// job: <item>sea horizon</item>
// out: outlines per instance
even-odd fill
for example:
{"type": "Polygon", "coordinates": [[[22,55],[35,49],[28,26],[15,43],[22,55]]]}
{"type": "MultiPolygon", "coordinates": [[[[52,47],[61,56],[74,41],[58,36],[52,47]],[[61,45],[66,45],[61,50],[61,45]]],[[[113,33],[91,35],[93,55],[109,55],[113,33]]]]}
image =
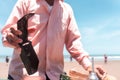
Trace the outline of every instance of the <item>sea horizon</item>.
{"type": "MultiPolygon", "coordinates": [[[[93,56],[94,58],[94,60],[99,61],[103,61],[104,59],[104,55],[90,55],[90,60],[93,56]]],[[[120,55],[107,55],[109,61],[114,60],[120,60],[120,55]]],[[[8,56],[9,60],[11,60],[12,55],[0,55],[0,62],[7,62],[5,61],[6,57],[7,56],[8,56]]],[[[70,55],[64,55],[64,61],[68,61],[66,62],[71,61],[70,59],[70,55]]],[[[74,59],[73,60],[74,62],[74,59]]]]}

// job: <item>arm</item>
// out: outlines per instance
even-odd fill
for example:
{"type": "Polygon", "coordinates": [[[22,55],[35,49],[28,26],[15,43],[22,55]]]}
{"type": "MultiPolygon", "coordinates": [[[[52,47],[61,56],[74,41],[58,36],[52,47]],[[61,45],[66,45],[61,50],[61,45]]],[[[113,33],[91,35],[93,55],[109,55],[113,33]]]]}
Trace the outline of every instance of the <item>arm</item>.
{"type": "MultiPolygon", "coordinates": [[[[14,36],[11,32],[11,28],[17,29],[15,28],[17,28],[16,22],[17,24],[18,19],[19,19],[25,14],[26,10],[25,9],[25,5],[23,5],[24,1],[25,0],[18,0],[15,5],[12,11],[12,12],[9,17],[5,25],[1,31],[2,37],[2,41],[4,46],[14,48],[16,48],[16,45],[12,44],[11,43],[7,41],[6,37],[11,36],[13,37],[14,36]]],[[[20,34],[22,33],[18,33],[20,32],[18,31],[17,30],[18,34],[20,34]]],[[[14,31],[15,31],[16,30],[14,30],[14,31]]],[[[12,29],[12,30],[13,30],[13,29],[12,29]]]]}
{"type": "Polygon", "coordinates": [[[88,58],[89,56],[87,52],[83,49],[82,44],[80,40],[81,38],[79,30],[77,25],[73,14],[72,9],[70,9],[70,13],[69,22],[68,30],[66,36],[66,47],[69,52],[73,58],[75,58],[78,62],[80,64],[87,70],[88,67],[91,66],[91,63],[88,58]]]}

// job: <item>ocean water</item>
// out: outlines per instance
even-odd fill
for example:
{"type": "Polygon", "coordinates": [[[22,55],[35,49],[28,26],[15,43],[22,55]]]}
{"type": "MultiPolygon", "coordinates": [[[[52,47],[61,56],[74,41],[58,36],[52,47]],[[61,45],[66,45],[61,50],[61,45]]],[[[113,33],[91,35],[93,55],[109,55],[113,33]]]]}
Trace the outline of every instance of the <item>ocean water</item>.
{"type": "MultiPolygon", "coordinates": [[[[0,56],[0,62],[6,62],[6,56],[0,56]]],[[[8,56],[9,60],[11,57],[12,56],[8,56]]]]}
{"type": "MultiPolygon", "coordinates": [[[[112,55],[108,56],[107,55],[107,59],[110,61],[115,61],[120,60],[120,56],[113,56],[115,55],[111,56],[112,55]]],[[[95,55],[95,56],[90,56],[90,61],[92,57],[94,57],[94,60],[97,61],[104,61],[104,56],[95,55]]],[[[65,60],[63,61],[70,61],[70,56],[66,55],[64,56],[65,58],[64,57],[65,60]]],[[[73,60],[74,60],[74,59],[73,58],[73,60]]]]}
{"type": "MultiPolygon", "coordinates": [[[[90,56],[90,58],[91,60],[91,57],[94,57],[94,60],[99,61],[104,61],[104,56],[94,55],[90,56]]],[[[113,56],[115,55],[109,55],[111,56],[107,56],[109,61],[114,60],[120,60],[120,56],[115,56],[117,55],[113,56]]],[[[64,61],[70,61],[70,55],[64,55],[64,61]]],[[[0,62],[6,62],[6,56],[0,56],[0,62]]],[[[11,56],[8,56],[9,60],[11,60],[11,56]]],[[[72,59],[73,61],[75,60],[73,59],[72,59]]]]}

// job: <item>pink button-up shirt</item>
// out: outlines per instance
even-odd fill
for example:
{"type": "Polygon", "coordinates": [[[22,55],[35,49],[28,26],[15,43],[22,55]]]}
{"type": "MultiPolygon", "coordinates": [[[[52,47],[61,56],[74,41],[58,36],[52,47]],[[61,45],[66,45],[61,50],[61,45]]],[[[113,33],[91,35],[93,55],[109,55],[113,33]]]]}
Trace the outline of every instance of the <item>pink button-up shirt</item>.
{"type": "MultiPolygon", "coordinates": [[[[34,75],[35,76],[40,76],[38,77],[42,79],[40,80],[45,80],[45,74],[44,76],[45,72],[51,80],[59,80],[60,75],[63,71],[64,65],[64,57],[63,53],[64,45],[65,45],[67,50],[68,50],[72,57],[76,59],[85,69],[89,66],[91,65],[91,63],[88,59],[87,56],[88,56],[87,52],[85,52],[80,41],[81,36],[80,35],[78,27],[74,18],[74,16],[71,7],[66,3],[61,0],[55,0],[54,5],[52,8],[44,1],[46,0],[18,0],[5,26],[2,30],[2,35],[5,36],[11,26],[12,25],[16,24],[17,21],[23,16],[28,13],[35,13],[35,15],[28,20],[28,26],[30,29],[34,28],[35,30],[34,32],[30,33],[29,34],[29,40],[31,40],[37,55],[39,59],[39,63],[38,70],[34,75]]],[[[18,48],[14,48],[14,50],[11,62],[10,64],[9,73],[15,80],[21,80],[24,76],[28,76],[28,75],[20,58],[20,49],[18,48]]],[[[5,39],[3,39],[3,44],[10,47],[10,44],[5,41],[5,39]]]]}

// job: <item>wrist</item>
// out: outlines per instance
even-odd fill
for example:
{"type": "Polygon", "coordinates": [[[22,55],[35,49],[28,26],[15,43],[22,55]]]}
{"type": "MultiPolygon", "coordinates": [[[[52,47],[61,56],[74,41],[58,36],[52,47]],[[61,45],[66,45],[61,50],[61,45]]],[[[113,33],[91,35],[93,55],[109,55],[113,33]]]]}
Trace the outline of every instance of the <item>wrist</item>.
{"type": "Polygon", "coordinates": [[[92,70],[91,66],[88,66],[86,70],[87,71],[90,73],[92,70]]]}
{"type": "Polygon", "coordinates": [[[86,56],[82,59],[81,64],[85,70],[89,70],[90,69],[92,64],[88,57],[86,56]]]}

